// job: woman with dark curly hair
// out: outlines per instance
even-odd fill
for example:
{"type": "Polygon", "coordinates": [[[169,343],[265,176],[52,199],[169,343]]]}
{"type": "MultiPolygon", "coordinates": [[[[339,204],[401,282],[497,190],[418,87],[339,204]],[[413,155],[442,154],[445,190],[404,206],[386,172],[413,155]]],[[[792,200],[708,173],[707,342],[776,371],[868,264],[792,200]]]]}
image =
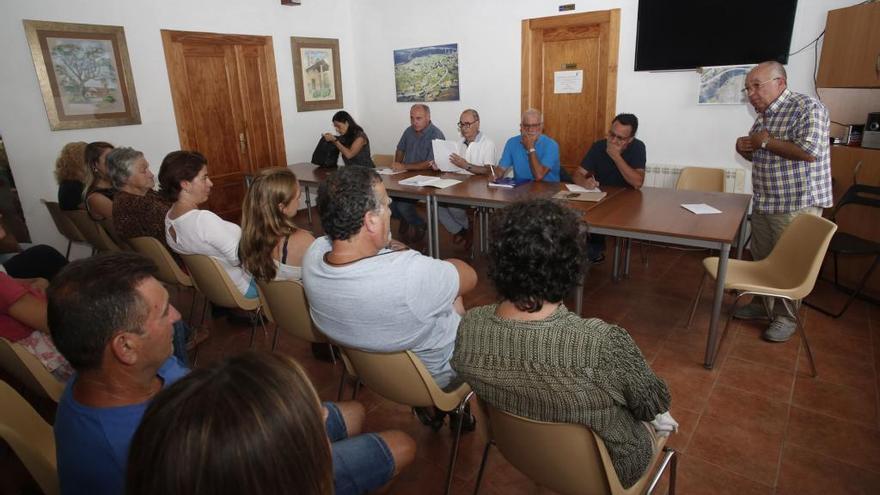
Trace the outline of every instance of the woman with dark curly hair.
{"type": "Polygon", "coordinates": [[[59,186],[58,193],[58,202],[61,210],[78,210],[82,204],[82,196],[86,171],[85,154],[86,142],[73,142],[65,144],[56,160],[54,175],[59,186]]]}
{"type": "Polygon", "coordinates": [[[346,166],[353,165],[357,165],[369,167],[375,167],[371,157],[369,139],[361,126],[357,124],[351,115],[345,111],[338,111],[333,115],[332,120],[333,125],[338,134],[336,137],[331,133],[324,133],[323,136],[326,141],[334,144],[342,156],[346,166]]]}
{"type": "Polygon", "coordinates": [[[506,207],[492,223],[488,275],[502,299],[500,303],[474,308],[465,315],[459,326],[452,366],[483,400],[497,408],[525,417],[548,422],[579,423],[589,427],[604,440],[621,483],[626,487],[632,486],[647,469],[654,449],[654,430],[646,422],[669,410],[670,396],[666,384],[653,373],[635,343],[624,329],[595,318],[585,319],[567,310],[562,301],[582,278],[585,264],[587,228],[575,212],[550,200],[533,200],[506,207]]]}

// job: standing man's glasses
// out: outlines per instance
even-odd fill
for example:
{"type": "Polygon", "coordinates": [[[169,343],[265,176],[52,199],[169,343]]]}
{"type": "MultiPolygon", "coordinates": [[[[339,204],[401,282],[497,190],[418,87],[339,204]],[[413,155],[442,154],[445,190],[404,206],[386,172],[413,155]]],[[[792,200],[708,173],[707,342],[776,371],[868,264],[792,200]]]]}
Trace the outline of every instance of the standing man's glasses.
{"type": "Polygon", "coordinates": [[[750,85],[748,84],[741,90],[744,94],[748,94],[748,93],[757,91],[764,85],[772,81],[778,80],[782,78],[779,77],[775,77],[759,83],[754,83],[750,85]]]}

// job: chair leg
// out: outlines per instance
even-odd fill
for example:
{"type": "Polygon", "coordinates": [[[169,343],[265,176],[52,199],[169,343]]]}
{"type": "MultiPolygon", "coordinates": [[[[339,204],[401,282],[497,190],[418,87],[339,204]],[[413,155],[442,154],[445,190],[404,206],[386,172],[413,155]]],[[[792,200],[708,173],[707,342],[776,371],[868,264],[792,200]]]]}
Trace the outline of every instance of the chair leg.
{"type": "Polygon", "coordinates": [[[811,374],[812,377],[817,377],[817,371],[812,353],[808,341],[802,319],[800,317],[800,303],[784,299],[783,302],[787,311],[792,315],[796,323],[796,330],[799,334],[804,344],[810,366],[811,374]],[[790,303],[793,307],[789,307],[790,303]]]}
{"type": "Polygon", "coordinates": [[[273,326],[275,327],[272,346],[271,349],[274,352],[276,349],[279,337],[280,329],[280,328],[277,324],[277,323],[273,326]]]}
{"type": "Polygon", "coordinates": [[[341,376],[337,395],[337,402],[341,402],[343,394],[345,382],[347,377],[347,373],[344,367],[343,368],[341,372],[341,376]]]}
{"type": "Polygon", "coordinates": [[[736,295],[734,302],[731,308],[726,321],[723,329],[717,341],[712,343],[713,354],[711,362],[715,362],[714,361],[720,351],[721,346],[727,333],[740,299],[740,298],[747,293],[741,293],[736,295]]]}
{"type": "Polygon", "coordinates": [[[705,283],[706,277],[709,275],[704,271],[703,275],[700,282],[696,296],[693,303],[692,307],[686,327],[686,328],[690,328],[695,315],[696,310],[698,306],[699,300],[700,300],[705,283]]]}
{"type": "Polygon", "coordinates": [[[462,424],[464,423],[463,416],[466,407],[470,399],[475,394],[472,390],[465,397],[457,407],[455,413],[459,418],[457,425],[447,474],[445,495],[449,495],[451,492],[451,485],[452,485],[454,469],[457,457],[460,441],[462,424]]]}
{"type": "Polygon", "coordinates": [[[351,400],[355,400],[357,397],[361,385],[361,381],[357,378],[356,377],[355,383],[353,389],[351,400]]]}
{"type": "Polygon", "coordinates": [[[669,484],[668,495],[674,495],[675,489],[675,483],[677,472],[677,451],[669,447],[663,447],[663,457],[656,471],[653,475],[648,484],[647,490],[644,492],[651,495],[656,488],[666,468],[669,467],[669,484]]]}
{"type": "MultiPolygon", "coordinates": [[[[811,303],[805,301],[804,304],[822,313],[835,318],[839,318],[848,308],[855,299],[861,292],[867,282],[880,262],[880,255],[876,256],[875,257],[874,261],[869,269],[861,279],[856,289],[850,292],[849,296],[841,310],[836,313],[833,313],[812,303],[811,303]]],[[[837,285],[836,257],[835,255],[835,278],[834,276],[835,285],[837,285]]]]}
{"type": "Polygon", "coordinates": [[[492,443],[491,441],[488,441],[485,446],[480,465],[473,495],[477,495],[478,494],[488,457],[492,443]]]}
{"type": "Polygon", "coordinates": [[[73,240],[69,240],[67,245],[65,258],[69,261],[69,258],[73,240]]]}

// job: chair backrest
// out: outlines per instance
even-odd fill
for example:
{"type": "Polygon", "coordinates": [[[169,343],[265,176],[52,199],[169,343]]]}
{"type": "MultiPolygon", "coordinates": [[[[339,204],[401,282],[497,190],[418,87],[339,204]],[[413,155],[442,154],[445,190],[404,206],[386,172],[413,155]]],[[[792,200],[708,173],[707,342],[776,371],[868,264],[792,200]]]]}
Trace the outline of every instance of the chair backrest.
{"type": "Polygon", "coordinates": [[[209,256],[193,254],[194,255],[180,255],[188,269],[194,285],[213,305],[229,308],[239,308],[245,310],[257,310],[260,306],[260,299],[249,299],[244,297],[229,277],[224,268],[214,259],[209,256]]]}
{"type": "Polygon", "coordinates": [[[391,353],[376,353],[358,350],[340,345],[343,353],[347,358],[362,383],[381,396],[394,402],[414,407],[426,407],[434,405],[446,411],[453,410],[458,404],[458,400],[452,399],[440,389],[419,358],[409,350],[391,353]]]}
{"type": "Polygon", "coordinates": [[[21,382],[24,386],[38,394],[49,398],[57,403],[60,399],[65,385],[53,376],[34,355],[18,344],[11,342],[4,338],[0,337],[0,367],[21,382]]]}
{"type": "Polygon", "coordinates": [[[121,250],[134,251],[134,250],[127,240],[123,238],[116,232],[112,217],[99,220],[98,222],[110,238],[121,250]]]}
{"type": "Polygon", "coordinates": [[[42,199],[41,201],[46,207],[58,231],[71,242],[85,242],[85,239],[83,235],[72,222],[71,220],[64,215],[58,203],[42,199]]]}
{"type": "Polygon", "coordinates": [[[158,268],[157,278],[164,283],[172,285],[179,285],[187,287],[192,287],[193,283],[190,276],[183,271],[163,244],[157,239],[147,236],[128,239],[128,242],[135,251],[145,256],[154,262],[158,268]]]}
{"type": "Polygon", "coordinates": [[[99,252],[116,251],[122,250],[111,238],[101,225],[90,218],[85,210],[70,210],[62,212],[76,227],[90,245],[99,252]]]}
{"type": "Polygon", "coordinates": [[[264,311],[268,319],[295,337],[313,343],[324,343],[328,341],[314,326],[311,319],[304,289],[301,283],[289,280],[269,281],[271,282],[258,281],[258,288],[264,311]]]}
{"type": "Polygon", "coordinates": [[[374,165],[381,168],[390,167],[394,160],[394,155],[386,154],[373,154],[372,158],[374,165]]]}
{"type": "Polygon", "coordinates": [[[578,424],[552,423],[532,420],[508,413],[484,403],[489,417],[492,435],[498,449],[511,464],[539,485],[565,495],[576,494],[596,494],[641,493],[648,476],[643,476],[641,480],[627,490],[622,489],[603,442],[589,428],[578,424]]]}
{"type": "Polygon", "coordinates": [[[812,290],[830,242],[838,226],[832,222],[816,215],[802,214],[795,217],[782,234],[768,257],[761,262],[766,263],[770,270],[775,270],[774,281],[775,287],[785,291],[786,295],[794,299],[804,299],[812,290]]]}
{"type": "Polygon", "coordinates": [[[847,190],[841,198],[835,208],[831,218],[834,219],[842,207],[852,204],[870,207],[880,208],[880,186],[874,186],[862,184],[852,184],[847,190]]]}
{"type": "Polygon", "coordinates": [[[0,409],[0,436],[13,450],[46,495],[57,495],[59,491],[57,472],[55,443],[52,429],[22,397],[4,381],[0,381],[0,401],[3,405],[0,409]]]}
{"type": "Polygon", "coordinates": [[[716,168],[690,167],[686,167],[682,169],[676,184],[675,188],[681,190],[688,190],[708,192],[724,192],[724,170],[716,168]]]}

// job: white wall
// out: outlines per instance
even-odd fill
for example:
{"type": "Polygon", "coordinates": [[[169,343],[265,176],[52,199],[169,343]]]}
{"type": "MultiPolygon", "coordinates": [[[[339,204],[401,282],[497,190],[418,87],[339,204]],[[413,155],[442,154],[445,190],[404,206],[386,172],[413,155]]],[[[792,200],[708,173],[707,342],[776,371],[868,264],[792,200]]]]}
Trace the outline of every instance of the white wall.
{"type": "Polygon", "coordinates": [[[57,154],[66,142],[102,140],[143,150],[155,174],[165,154],[180,147],[160,33],[164,29],[240,34],[269,35],[273,37],[286,150],[290,161],[311,154],[320,130],[329,128],[333,111],[296,112],[290,36],[339,38],[344,100],[347,107],[357,107],[358,96],[356,75],[353,70],[354,48],[351,33],[351,0],[307,0],[297,7],[282,6],[278,0],[2,0],[0,23],[0,67],[4,68],[0,86],[0,132],[5,143],[29,228],[35,241],[49,243],[59,248],[65,245],[38,199],[56,197],[57,189],[52,173],[57,154]],[[50,130],[32,60],[25,36],[22,19],[124,26],[142,121],[141,125],[60,131],[50,130]]]}

